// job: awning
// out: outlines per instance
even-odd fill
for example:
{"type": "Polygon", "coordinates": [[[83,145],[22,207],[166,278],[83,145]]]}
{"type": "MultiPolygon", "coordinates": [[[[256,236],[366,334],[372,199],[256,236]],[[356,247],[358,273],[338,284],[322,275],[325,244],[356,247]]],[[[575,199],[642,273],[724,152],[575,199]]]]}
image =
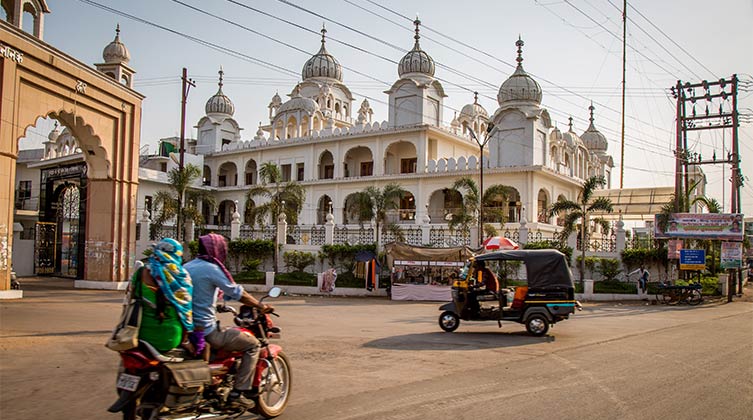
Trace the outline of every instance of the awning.
{"type": "Polygon", "coordinates": [[[632,188],[601,190],[595,191],[593,198],[602,197],[606,197],[610,199],[613,205],[613,213],[592,213],[608,220],[617,220],[621,214],[624,220],[654,220],[654,215],[660,213],[663,206],[671,200],[674,193],[674,187],[671,186],[667,187],[639,188],[632,188]]]}

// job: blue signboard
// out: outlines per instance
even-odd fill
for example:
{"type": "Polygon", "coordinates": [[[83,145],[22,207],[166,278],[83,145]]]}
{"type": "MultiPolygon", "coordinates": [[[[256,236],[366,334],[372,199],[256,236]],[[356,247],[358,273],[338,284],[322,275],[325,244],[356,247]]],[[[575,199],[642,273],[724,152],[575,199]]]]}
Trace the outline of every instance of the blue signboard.
{"type": "Polygon", "coordinates": [[[701,270],[705,269],[705,250],[691,249],[680,249],[680,269],[685,270],[701,270]]]}

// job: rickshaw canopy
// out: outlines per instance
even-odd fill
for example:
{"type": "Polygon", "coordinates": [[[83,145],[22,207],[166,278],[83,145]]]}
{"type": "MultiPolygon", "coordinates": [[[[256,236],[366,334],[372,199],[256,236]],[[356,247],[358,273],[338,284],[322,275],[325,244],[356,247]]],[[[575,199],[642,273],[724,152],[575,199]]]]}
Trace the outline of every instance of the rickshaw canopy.
{"type": "Polygon", "coordinates": [[[548,249],[541,249],[537,250],[505,250],[483,254],[471,258],[476,261],[523,261],[526,267],[528,288],[534,288],[567,287],[574,287],[572,276],[564,254],[556,250],[548,249]]]}

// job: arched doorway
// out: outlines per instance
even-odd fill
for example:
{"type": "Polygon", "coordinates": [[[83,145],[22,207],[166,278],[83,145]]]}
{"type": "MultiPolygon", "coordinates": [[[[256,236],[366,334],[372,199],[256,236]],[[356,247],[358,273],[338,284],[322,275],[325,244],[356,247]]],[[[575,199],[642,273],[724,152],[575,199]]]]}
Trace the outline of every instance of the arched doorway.
{"type": "MultiPolygon", "coordinates": [[[[81,149],[85,170],[85,189],[79,184],[79,200],[85,203],[79,222],[79,246],[76,287],[117,288],[124,286],[130,275],[135,258],[137,191],[142,95],[122,85],[116,80],[52,48],[42,41],[26,35],[11,27],[4,27],[0,34],[8,58],[0,61],[0,96],[4,98],[4,104],[0,109],[0,117],[4,129],[0,131],[0,167],[7,168],[6,182],[0,183],[0,197],[13,197],[16,183],[16,162],[20,140],[25,137],[27,127],[34,125],[38,118],[52,117],[69,130],[81,149]]],[[[13,242],[12,228],[15,210],[13,200],[6,200],[6,204],[0,207],[0,294],[9,289],[13,242]]],[[[58,166],[57,171],[68,171],[64,166],[58,166]]],[[[47,203],[52,199],[51,194],[46,196],[47,203]]]]}
{"type": "Polygon", "coordinates": [[[217,224],[221,226],[228,226],[232,220],[232,216],[235,210],[235,203],[230,200],[224,200],[219,204],[218,211],[218,219],[217,224]]]}
{"type": "Polygon", "coordinates": [[[56,267],[59,275],[66,277],[77,277],[79,268],[81,266],[82,244],[80,240],[81,198],[81,193],[79,187],[74,184],[66,184],[60,193],[57,202],[56,216],[57,222],[57,259],[59,262],[56,267]]]}
{"type": "Polygon", "coordinates": [[[317,224],[322,225],[326,223],[326,217],[329,213],[332,205],[332,199],[327,195],[322,195],[318,201],[317,210],[317,224]]]}
{"type": "Polygon", "coordinates": [[[541,188],[538,193],[537,206],[537,221],[540,223],[550,223],[550,218],[548,213],[549,201],[547,191],[541,188]]]}

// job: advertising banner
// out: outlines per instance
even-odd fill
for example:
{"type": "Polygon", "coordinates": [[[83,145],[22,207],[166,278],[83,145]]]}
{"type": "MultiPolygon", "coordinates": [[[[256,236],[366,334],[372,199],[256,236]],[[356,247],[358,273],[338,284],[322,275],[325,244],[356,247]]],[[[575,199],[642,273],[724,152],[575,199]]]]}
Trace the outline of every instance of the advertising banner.
{"type": "Polygon", "coordinates": [[[680,259],[680,251],[683,247],[683,241],[678,239],[676,240],[668,240],[668,259],[675,260],[680,259]]]}
{"type": "Polygon", "coordinates": [[[681,249],[680,252],[680,269],[683,270],[697,271],[701,271],[705,269],[705,250],[701,249],[681,249]]]}
{"type": "Polygon", "coordinates": [[[687,238],[707,240],[716,240],[739,241],[743,241],[743,215],[738,213],[732,214],[700,213],[673,213],[669,217],[663,231],[660,227],[660,215],[656,215],[655,226],[655,238],[687,238]]]}
{"type": "Polygon", "coordinates": [[[742,267],[742,262],[743,250],[742,243],[738,242],[722,242],[721,253],[721,269],[736,269],[742,267]]]}

